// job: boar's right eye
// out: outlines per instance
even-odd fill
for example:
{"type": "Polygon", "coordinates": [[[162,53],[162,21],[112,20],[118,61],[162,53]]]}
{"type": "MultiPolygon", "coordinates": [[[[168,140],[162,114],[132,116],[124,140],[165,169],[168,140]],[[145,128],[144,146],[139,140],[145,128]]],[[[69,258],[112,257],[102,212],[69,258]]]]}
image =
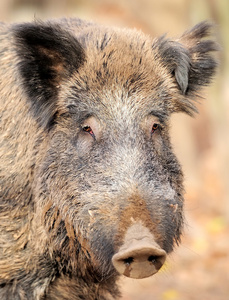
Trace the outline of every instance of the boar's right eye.
{"type": "Polygon", "coordinates": [[[89,133],[95,140],[95,135],[93,131],[90,126],[86,125],[82,127],[83,131],[89,133]]]}
{"type": "Polygon", "coordinates": [[[152,134],[159,128],[159,124],[155,123],[154,123],[152,127],[152,134]]]}

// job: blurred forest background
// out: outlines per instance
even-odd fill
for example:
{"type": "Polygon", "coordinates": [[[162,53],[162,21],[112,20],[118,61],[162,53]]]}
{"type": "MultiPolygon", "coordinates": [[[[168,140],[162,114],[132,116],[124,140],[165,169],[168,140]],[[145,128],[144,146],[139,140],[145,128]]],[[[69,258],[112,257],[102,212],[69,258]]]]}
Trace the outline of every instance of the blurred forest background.
{"type": "Polygon", "coordinates": [[[199,106],[200,114],[194,119],[184,115],[173,115],[172,120],[172,137],[174,148],[183,166],[185,174],[186,198],[185,212],[186,216],[186,224],[181,246],[171,255],[165,267],[154,277],[142,280],[135,280],[122,278],[120,282],[123,293],[122,300],[229,300],[229,153],[229,12],[229,0],[70,0],[0,0],[0,21],[12,22],[54,18],[62,16],[75,16],[109,25],[134,27],[153,36],[165,33],[175,37],[179,36],[183,31],[201,21],[207,19],[216,23],[216,37],[222,48],[219,58],[220,66],[214,85],[204,91],[205,100],[199,106]]]}

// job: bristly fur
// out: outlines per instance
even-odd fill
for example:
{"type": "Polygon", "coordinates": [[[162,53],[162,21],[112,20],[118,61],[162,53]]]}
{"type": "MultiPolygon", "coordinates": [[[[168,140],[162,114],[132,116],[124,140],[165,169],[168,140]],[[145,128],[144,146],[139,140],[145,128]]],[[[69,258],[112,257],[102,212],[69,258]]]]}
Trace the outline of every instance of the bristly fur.
{"type": "Polygon", "coordinates": [[[181,111],[192,115],[196,111],[195,102],[201,87],[210,83],[217,65],[213,53],[219,49],[214,40],[207,40],[212,26],[204,21],[174,41],[163,36],[154,40],[139,31],[106,27],[76,19],[61,19],[50,21],[8,25],[0,23],[0,234],[0,300],[55,300],[59,299],[86,300],[114,300],[120,297],[116,282],[119,275],[112,263],[112,257],[123,245],[128,228],[137,222],[146,227],[160,248],[168,254],[179,244],[183,226],[183,202],[184,194],[182,169],[172,149],[169,134],[169,118],[172,113],[181,111]]]}

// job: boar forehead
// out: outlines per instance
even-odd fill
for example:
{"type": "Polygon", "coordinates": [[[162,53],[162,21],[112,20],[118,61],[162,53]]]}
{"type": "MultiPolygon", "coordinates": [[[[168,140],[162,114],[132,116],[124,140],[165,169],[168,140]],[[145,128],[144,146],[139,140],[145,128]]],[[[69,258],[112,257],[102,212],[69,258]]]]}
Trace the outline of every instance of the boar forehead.
{"type": "Polygon", "coordinates": [[[152,48],[153,41],[144,35],[137,32],[121,31],[116,32],[101,32],[88,35],[86,40],[84,36],[83,42],[86,58],[84,63],[66,84],[65,92],[67,92],[68,105],[81,105],[83,111],[89,106],[95,110],[105,110],[114,112],[117,118],[119,113],[122,117],[131,112],[134,118],[140,116],[140,118],[153,112],[163,118],[169,113],[169,108],[172,98],[172,91],[176,87],[169,73],[161,64],[157,54],[152,48]]]}

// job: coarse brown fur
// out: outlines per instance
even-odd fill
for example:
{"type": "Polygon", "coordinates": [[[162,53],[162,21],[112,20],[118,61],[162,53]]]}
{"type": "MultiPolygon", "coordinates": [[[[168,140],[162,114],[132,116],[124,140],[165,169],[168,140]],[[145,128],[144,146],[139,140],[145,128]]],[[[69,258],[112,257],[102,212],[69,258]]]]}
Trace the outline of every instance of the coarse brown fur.
{"type": "Polygon", "coordinates": [[[82,299],[101,300],[119,298],[119,292],[115,282],[118,276],[111,262],[111,258],[121,245],[126,231],[133,222],[139,221],[153,233],[159,246],[168,253],[172,251],[174,244],[179,243],[183,221],[183,173],[170,145],[169,132],[169,116],[175,112],[184,112],[192,115],[196,112],[195,101],[202,86],[209,84],[217,66],[212,52],[219,50],[216,43],[207,39],[211,26],[206,21],[183,34],[180,39],[171,40],[164,36],[153,40],[137,30],[110,28],[75,19],[62,19],[53,21],[6,25],[0,24],[0,221],[0,296],[1,300],[48,299],[82,299]],[[154,123],[158,126],[157,130],[152,130],[154,123]]]}

